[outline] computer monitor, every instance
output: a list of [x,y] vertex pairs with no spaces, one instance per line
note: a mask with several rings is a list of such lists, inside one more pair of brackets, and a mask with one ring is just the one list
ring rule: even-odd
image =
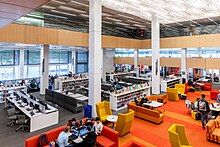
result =
[[33,109],[34,105],[34,104],[31,100],[30,103],[30,107],[32,107]]
[[28,106],[28,102],[27,98],[24,98],[23,96],[22,100],[24,104],[25,102]]
[[38,104],[35,104],[33,109],[40,111],[40,109]]

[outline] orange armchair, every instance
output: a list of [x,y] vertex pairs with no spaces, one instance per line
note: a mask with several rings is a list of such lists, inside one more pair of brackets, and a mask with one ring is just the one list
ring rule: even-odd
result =
[[178,91],[176,88],[168,88],[167,86],[167,94],[168,100],[177,101],[179,100]]
[[105,122],[108,116],[113,114],[112,113],[110,106],[110,103],[106,101],[104,101],[96,104],[96,108],[97,116],[100,118],[102,122]]
[[123,114],[119,113],[118,115],[118,119],[116,123],[115,130],[118,131],[120,136],[121,136],[129,132],[130,132],[130,131],[134,117],[134,111],[130,109],[129,108],[129,112],[125,114]]

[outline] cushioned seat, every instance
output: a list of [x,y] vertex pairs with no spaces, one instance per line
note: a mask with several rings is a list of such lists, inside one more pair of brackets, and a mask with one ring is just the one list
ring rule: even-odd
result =
[[102,120],[100,121],[105,122],[107,117],[110,115],[112,115],[112,112],[110,107],[110,103],[106,101],[101,102],[96,104],[96,108],[97,116]]
[[97,138],[97,142],[99,142],[99,145],[105,147],[110,147],[114,146],[115,142],[114,142],[107,138],[103,136],[98,136]]
[[210,98],[214,100],[218,99],[217,98],[218,93],[219,95],[219,90],[215,89],[212,89],[210,92]]
[[172,147],[191,147],[191,145],[190,145],[186,135],[184,125],[177,124],[173,124],[168,130],[169,135],[169,139]]
[[184,94],[185,92],[185,84],[175,84],[175,88],[176,88],[178,93],[180,94]]
[[118,119],[116,123],[115,130],[118,131],[120,136],[121,136],[129,132],[130,132],[130,131],[134,117],[134,111],[130,109],[129,108],[129,112],[125,114],[123,114],[119,113],[118,115]]
[[177,101],[179,100],[178,91],[176,88],[168,88],[167,86],[167,94],[168,100]]
[[219,116],[214,120],[210,120],[206,125],[206,139],[213,142],[218,143],[220,143],[220,116]]

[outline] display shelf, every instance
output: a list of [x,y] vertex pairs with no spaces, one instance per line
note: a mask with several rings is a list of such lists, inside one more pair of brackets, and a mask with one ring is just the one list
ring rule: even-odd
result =
[[[120,90],[120,93],[111,92],[110,95],[110,99],[111,109],[115,111],[118,111],[127,107],[127,104],[131,101],[136,97],[138,97],[142,95],[143,94],[150,95],[150,86],[147,85],[147,83],[143,84],[134,85],[126,88],[125,88],[122,90]],[[136,89],[131,89],[134,88]]]
[[166,88],[168,87],[171,88],[175,87],[175,84],[177,84],[181,83],[182,79],[181,77],[177,77],[175,78],[161,81],[161,91],[166,92]]
[[70,91],[75,89],[76,86],[83,86],[88,85],[89,79],[87,75],[83,75],[82,77],[69,77],[71,78],[67,77],[62,77],[55,79],[55,89],[64,90]]

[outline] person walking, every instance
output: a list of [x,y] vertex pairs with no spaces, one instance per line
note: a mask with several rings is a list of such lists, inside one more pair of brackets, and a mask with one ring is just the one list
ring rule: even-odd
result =
[[205,95],[204,94],[200,95],[203,97],[198,101],[198,107],[197,107],[199,112],[201,113],[201,120],[203,129],[205,129],[205,126],[208,121],[208,115],[210,111],[210,108],[208,103],[206,99],[205,100]]

